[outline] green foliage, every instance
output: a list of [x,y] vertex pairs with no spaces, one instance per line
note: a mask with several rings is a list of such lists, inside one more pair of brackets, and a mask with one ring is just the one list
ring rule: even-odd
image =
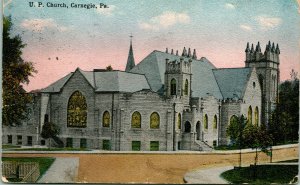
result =
[[[258,169],[255,169],[252,167],[244,167],[237,169],[230,170],[222,173],[221,176],[228,181],[232,183],[239,184],[245,183],[256,184],[269,184],[273,183],[280,184],[286,184],[290,182],[298,173],[298,166],[296,165],[271,165],[273,166],[265,165],[260,165],[255,167]],[[256,178],[253,178],[253,173],[255,173],[255,170],[257,170],[257,174]]]
[[111,65],[108,65],[106,68],[107,71],[113,71],[113,69]]
[[242,132],[246,124],[246,120],[243,116],[239,117],[234,116],[230,119],[230,123],[228,127],[227,128],[226,132],[227,136],[229,136],[231,141],[233,145],[239,146],[241,144]]
[[31,62],[25,62],[22,58],[22,49],[26,46],[24,45],[19,35],[11,37],[10,33],[12,29],[11,19],[4,17],[3,20],[3,87],[3,108],[2,123],[5,125],[12,125],[16,124],[19,125],[23,119],[26,119],[28,113],[28,109],[27,105],[31,102],[32,98],[23,88],[22,84],[29,84],[29,78],[32,74],[36,72]]
[[41,136],[45,139],[53,138],[54,137],[58,135],[60,131],[59,129],[54,123],[50,122],[45,122],[42,128]]
[[273,112],[269,124],[269,132],[273,135],[275,144],[282,143],[286,143],[289,141],[298,141],[299,115],[299,80],[296,72],[292,70],[291,75],[291,80],[288,80],[280,84],[279,89],[279,101],[276,108]]

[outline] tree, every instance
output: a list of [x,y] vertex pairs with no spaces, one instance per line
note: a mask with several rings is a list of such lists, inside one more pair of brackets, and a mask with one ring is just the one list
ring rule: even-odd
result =
[[113,71],[113,69],[111,65],[108,65],[106,68],[107,71]]
[[273,143],[273,139],[271,134],[269,134],[265,127],[262,125],[260,126],[254,125],[247,123],[243,131],[242,138],[242,143],[244,147],[255,149],[254,169],[254,177],[256,177],[256,164],[257,166],[259,152],[258,149],[262,149],[260,150],[268,155],[271,152],[267,149],[271,147]]
[[[63,147],[63,143],[57,136],[60,132],[60,130],[57,125],[56,125],[53,123],[48,121],[48,117],[46,117],[45,120],[45,122],[42,128],[41,136],[45,139],[49,139],[49,144],[50,142],[51,137],[58,145],[58,147]],[[50,145],[51,147],[51,144]]]
[[276,108],[273,112],[269,124],[269,129],[270,133],[274,136],[274,143],[276,144],[281,143],[285,143],[289,141],[298,141],[298,131],[299,123],[298,125],[299,117],[299,80],[297,76],[297,72],[293,70],[291,72],[291,80],[287,80],[279,85],[279,101]]
[[237,146],[241,146],[241,144],[242,132],[246,124],[246,120],[243,115],[239,117],[234,116],[230,119],[230,123],[228,127],[227,128],[226,133],[228,137],[229,135],[232,144]]
[[3,20],[3,87],[3,112],[2,121],[3,125],[20,125],[22,121],[26,118],[28,113],[28,109],[27,105],[32,101],[31,95],[26,92],[21,84],[29,84],[29,76],[36,72],[31,62],[27,62],[22,59],[22,50],[25,46],[22,41],[19,35],[15,36],[11,36],[10,34],[12,27],[11,19],[4,17]]

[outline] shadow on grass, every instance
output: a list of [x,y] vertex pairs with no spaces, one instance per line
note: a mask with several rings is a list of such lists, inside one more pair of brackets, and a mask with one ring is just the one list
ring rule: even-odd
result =
[[290,182],[298,173],[298,165],[260,165],[256,166],[256,174],[255,171],[255,166],[238,168],[224,172],[221,175],[223,178],[232,183],[239,184],[243,183],[260,184],[265,184],[276,183],[285,184]]

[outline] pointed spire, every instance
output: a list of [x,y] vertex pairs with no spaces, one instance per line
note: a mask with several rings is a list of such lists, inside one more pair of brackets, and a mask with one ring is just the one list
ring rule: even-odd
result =
[[188,49],[188,53],[187,57],[191,57],[192,55],[191,53],[191,49],[190,48]]
[[176,50],[176,56],[180,55],[178,54],[178,50]]
[[247,42],[247,46],[246,47],[245,52],[249,52],[250,50],[249,46],[249,42]]
[[132,37],[133,37],[131,33],[130,38],[130,47],[128,57],[125,71],[128,72],[135,66],[134,56],[133,54],[132,41]]
[[172,48],[171,51],[172,56],[174,53]]
[[275,52],[275,46],[273,41],[271,51],[274,52]]
[[187,52],[185,46],[182,53],[182,56],[187,56]]
[[265,52],[271,51],[270,50],[270,48],[268,44],[266,46]]
[[254,47],[252,43],[250,53],[254,53]]
[[166,53],[168,53],[168,48],[166,48]]
[[198,60],[197,59],[196,50],[194,48],[193,53],[192,59]]
[[276,54],[280,54],[280,51],[278,43],[277,43],[275,51]]
[[261,50],[260,44],[259,41],[256,47],[256,52],[259,52],[260,54]]

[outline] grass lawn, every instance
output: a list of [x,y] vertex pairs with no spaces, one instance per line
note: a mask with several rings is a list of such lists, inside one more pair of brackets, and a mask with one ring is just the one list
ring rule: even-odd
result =
[[2,157],[2,161],[7,161],[24,162],[37,162],[39,163],[40,173],[40,178],[43,175],[55,160],[55,158],[52,158],[48,157],[50,158],[40,157],[33,157],[35,158],[29,157],[18,158],[12,157]]
[[2,145],[2,149],[10,149],[15,148],[19,148],[22,146],[12,145]]
[[254,179],[254,167],[244,167],[237,169],[230,170],[222,173],[221,176],[222,177],[228,181],[232,183],[241,184],[241,183],[262,184],[278,183],[283,184],[289,183],[298,173],[298,165],[259,165],[257,166],[256,175],[256,179]]

